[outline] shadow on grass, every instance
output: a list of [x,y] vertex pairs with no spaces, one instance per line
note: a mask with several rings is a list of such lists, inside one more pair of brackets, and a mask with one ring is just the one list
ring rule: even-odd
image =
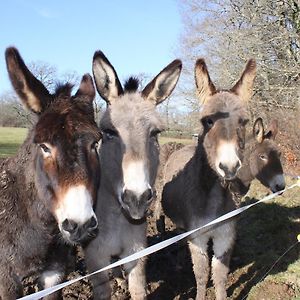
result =
[[[249,293],[250,289],[258,283],[280,255],[282,255],[291,245],[295,243],[297,234],[300,232],[300,224],[292,220],[300,217],[300,206],[289,208],[274,203],[270,204],[260,204],[254,207],[242,214],[237,223],[237,238],[231,262],[230,270],[231,276],[235,280],[230,280],[231,284],[227,289],[227,293],[230,299],[241,299]],[[156,283],[157,286],[147,298],[151,300],[162,299],[185,299],[194,298],[196,293],[195,282],[189,250],[185,242],[171,246],[149,257],[147,267],[147,282]],[[275,274],[286,271],[289,265],[299,259],[299,244],[279,261],[269,274]],[[148,243],[151,244],[158,242],[160,237],[158,235],[149,238]],[[176,235],[176,230],[166,232],[165,239]],[[214,299],[214,293],[211,288],[207,295],[207,299]],[[258,201],[255,199],[249,199],[242,203],[245,205]],[[210,281],[208,287],[213,286]]]
[[[300,217],[300,206],[291,208],[280,205],[276,203],[266,204],[263,203],[245,212],[240,218],[237,225],[237,238],[231,265],[231,273],[251,264],[247,271],[241,272],[239,279],[232,285],[228,288],[228,295],[234,296],[234,299],[242,299],[249,293],[250,289],[263,279],[267,272],[279,257],[292,245],[296,242],[296,237],[300,230],[300,226],[299,222],[292,221]],[[299,252],[300,248],[298,244],[281,259],[268,274],[275,274],[286,271],[289,265],[299,259]],[[254,202],[257,199],[248,199],[242,204],[246,205]]]

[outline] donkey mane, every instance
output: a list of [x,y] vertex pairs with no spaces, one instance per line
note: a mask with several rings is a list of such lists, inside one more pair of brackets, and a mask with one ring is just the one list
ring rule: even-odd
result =
[[58,83],[55,89],[55,91],[54,95],[56,98],[60,97],[65,98],[69,98],[71,95],[72,90],[74,86],[74,85],[68,82],[66,83]]
[[138,78],[136,77],[130,76],[132,77],[130,77],[125,81],[124,88],[124,93],[132,93],[137,91],[139,87],[140,83]]

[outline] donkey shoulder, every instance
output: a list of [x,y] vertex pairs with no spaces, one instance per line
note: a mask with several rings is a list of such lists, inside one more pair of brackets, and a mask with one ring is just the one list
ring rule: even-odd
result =
[[177,176],[179,172],[183,170],[194,155],[196,149],[196,145],[188,145],[172,153],[166,163],[164,170],[164,183],[170,182],[173,178]]

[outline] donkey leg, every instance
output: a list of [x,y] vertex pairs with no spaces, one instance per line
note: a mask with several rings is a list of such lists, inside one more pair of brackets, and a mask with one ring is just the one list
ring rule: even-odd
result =
[[[45,289],[51,287],[52,287],[62,282],[65,277],[65,274],[59,270],[57,269],[47,269],[47,270],[43,272],[39,279],[39,286],[41,286],[41,289]],[[43,298],[43,300],[55,300],[60,299],[62,298],[61,291],[60,291],[53,293]]]
[[193,268],[196,282],[197,292],[196,299],[199,300],[205,300],[206,291],[206,287],[209,276],[209,259],[207,253],[207,248],[208,238],[204,237],[200,238],[196,238],[192,241],[189,242],[189,247],[193,264]]
[[232,249],[234,244],[235,236],[235,223],[231,222],[221,226],[217,229],[217,233],[214,237],[213,241],[213,245],[214,255],[212,261],[212,277],[215,288],[216,300],[221,300],[226,299],[227,295],[226,291],[226,287],[227,279],[229,271],[229,266],[231,255]]
[[146,299],[146,284],[145,267],[146,259],[145,258],[141,259],[140,259],[136,262],[131,263],[124,265],[125,270],[128,275],[128,288],[132,299],[135,300],[139,300]]
[[[93,287],[93,299],[98,300],[104,300],[111,299],[111,292],[112,292],[109,279],[109,274],[107,270],[103,272],[99,273],[89,278],[91,282]],[[110,257],[106,255],[103,256],[93,248],[89,247],[85,249],[85,259],[87,266],[88,272],[91,273],[102,268],[110,264]]]
[[[68,271],[75,269],[75,257],[74,250],[73,246],[70,246],[59,242],[55,242],[51,248],[48,255],[45,267],[39,279],[39,284],[42,289],[45,289],[56,285],[64,281],[65,278]],[[43,298],[45,300],[56,300],[62,298],[62,290],[51,294]]]

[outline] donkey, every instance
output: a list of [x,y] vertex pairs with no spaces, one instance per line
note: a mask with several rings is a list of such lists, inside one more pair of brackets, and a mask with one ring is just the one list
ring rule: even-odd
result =
[[[267,134],[265,131],[262,118],[257,118],[253,126],[252,135],[246,138],[243,162],[242,166],[238,171],[237,177],[229,183],[229,188],[236,198],[236,204],[239,204],[242,197],[246,195],[252,182],[256,177],[262,184],[273,192],[277,192],[283,190],[285,187],[285,178],[284,178],[282,165],[280,159],[281,154],[278,147],[274,141],[278,131],[278,124],[277,120],[273,120],[270,125]],[[164,217],[162,214],[161,201],[158,201],[155,208],[155,215],[158,231],[163,235],[165,231],[165,222]],[[161,149],[161,154],[163,153],[168,157],[169,152],[165,153],[171,147],[179,149],[183,148],[183,144],[165,144]],[[159,168],[163,169],[164,165],[167,160],[163,158],[161,161],[164,164]],[[196,150],[196,144],[193,149]]]
[[[180,60],[175,60],[159,73],[142,91],[138,92],[138,81],[130,77],[123,89],[117,75],[116,71],[102,52],[96,51],[93,60],[93,73],[97,89],[101,97],[107,102],[108,106],[100,122],[100,128],[103,134],[100,154],[101,170],[102,177],[98,194],[98,201],[96,209],[96,214],[101,226],[97,238],[90,242],[85,251],[88,270],[93,271],[109,264],[112,259],[122,258],[144,248],[146,244],[146,217],[147,211],[155,194],[153,188],[159,161],[159,146],[157,136],[164,128],[155,107],[169,96],[175,87],[180,75],[182,65]],[[140,260],[123,266],[128,277],[128,284],[132,299],[144,299],[146,295],[146,289],[144,261]],[[95,299],[110,299],[111,295],[108,273],[104,272],[90,278],[93,284]]]
[[258,118],[254,123],[251,137],[249,137],[245,147],[243,164],[241,168],[238,172],[237,178],[230,183],[230,189],[240,197],[245,195],[249,189],[251,183],[255,177],[265,186],[271,189],[272,192],[277,192],[285,188],[285,182],[282,165],[280,159],[281,154],[274,140],[278,131],[278,124],[277,120],[273,120],[270,125],[267,134],[265,131],[262,118]]
[[[217,91],[211,80],[204,59],[199,59],[195,66],[195,75],[197,90],[200,98],[204,103],[201,114],[202,132],[200,132],[197,147],[187,146],[173,153],[167,161],[164,171],[164,185],[162,197],[162,206],[165,213],[179,229],[190,230],[203,225],[225,213],[229,212],[235,208],[234,200],[228,188],[228,183],[235,178],[242,164],[243,152],[245,144],[245,126],[247,122],[246,103],[251,98],[253,85],[256,72],[256,64],[254,60],[249,60],[240,78],[231,90]],[[212,275],[216,293],[216,299],[226,299],[226,282],[231,250],[234,244],[235,234],[235,224],[234,219],[212,228],[208,231],[193,235],[189,240],[189,246],[191,253],[197,285],[197,299],[205,299],[206,287],[209,275],[209,258],[207,252],[208,241],[212,238],[214,255],[212,262]]]
[[100,174],[99,161],[96,149],[101,134],[94,120],[93,101],[95,93],[92,77],[87,74],[83,76],[79,89],[75,95],[71,96],[71,85],[67,84],[59,87],[53,95],[45,87],[27,68],[17,49],[10,47],[5,52],[8,72],[12,85],[26,108],[30,109],[35,116],[35,122],[25,141],[21,146],[16,156],[2,161],[0,168],[0,255],[1,259],[0,272],[0,299],[5,300],[15,299],[22,296],[22,278],[33,273],[41,273],[40,284],[43,289],[56,284],[63,280],[68,251],[71,247],[65,244],[72,245],[87,241],[96,234],[98,225],[97,219],[92,207],[96,200]]

